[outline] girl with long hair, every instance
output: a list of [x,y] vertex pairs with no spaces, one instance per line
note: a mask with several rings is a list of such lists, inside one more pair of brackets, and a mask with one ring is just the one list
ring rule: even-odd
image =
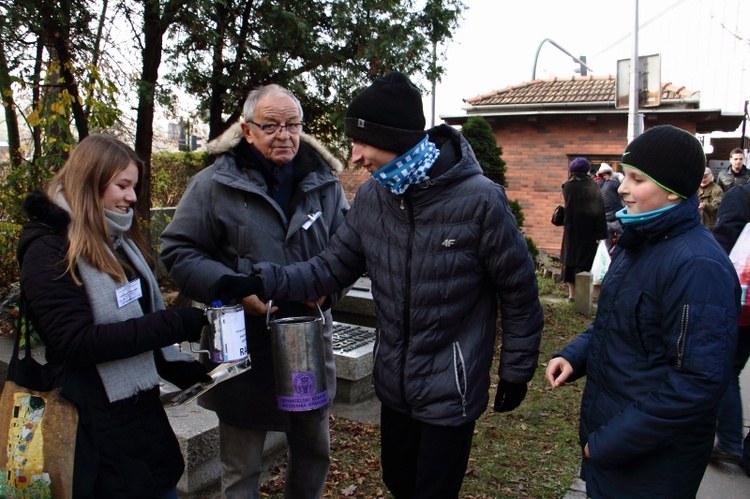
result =
[[25,200],[23,207],[30,220],[24,224],[17,255],[21,270],[21,297],[25,302],[28,318],[44,343],[47,361],[58,372],[63,394],[78,407],[79,421],[75,455],[73,494],[75,498],[177,498],[175,488],[184,468],[183,457],[160,400],[159,382],[162,377],[182,388],[210,379],[202,365],[172,345],[184,341],[197,341],[206,320],[202,310],[190,307],[166,310],[154,275],[146,241],[133,210],[137,197],[136,191],[144,166],[131,147],[108,135],[90,135],[76,146],[65,165],[50,181],[45,192],[35,192]]

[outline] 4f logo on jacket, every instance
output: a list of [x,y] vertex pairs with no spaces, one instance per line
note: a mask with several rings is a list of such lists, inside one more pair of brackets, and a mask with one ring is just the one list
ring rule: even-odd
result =
[[457,239],[446,239],[440,244],[443,246],[447,248],[449,248],[453,246],[455,244],[456,240]]

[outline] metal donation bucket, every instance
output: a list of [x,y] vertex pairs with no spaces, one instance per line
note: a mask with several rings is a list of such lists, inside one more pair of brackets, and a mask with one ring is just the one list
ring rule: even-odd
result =
[[274,365],[275,383],[278,408],[284,411],[306,411],[326,406],[328,402],[328,395],[326,377],[323,329],[326,319],[318,305],[320,317],[304,316],[271,320],[272,301],[268,302],[267,324],[270,334]]
[[248,354],[244,310],[241,305],[222,306],[219,302],[210,307],[206,308],[206,315],[209,323],[208,332],[208,350],[194,350],[192,342],[189,347],[193,353],[207,353],[214,363],[227,363],[239,361],[247,358]]

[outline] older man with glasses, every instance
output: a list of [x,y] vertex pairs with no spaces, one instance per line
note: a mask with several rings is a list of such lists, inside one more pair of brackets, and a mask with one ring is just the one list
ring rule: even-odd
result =
[[[303,113],[300,103],[290,91],[277,85],[269,85],[250,92],[243,107],[243,120],[206,145],[208,152],[217,155],[215,162],[192,179],[171,222],[162,235],[162,260],[185,296],[208,305],[215,298],[211,290],[218,280],[246,275],[255,263],[270,261],[282,264],[308,260],[325,248],[330,237],[343,222],[349,206],[337,175],[344,166],[314,139],[302,133]],[[270,339],[266,326],[267,305],[253,295],[237,300],[245,309],[247,337],[252,369],[214,388],[201,397],[199,404],[218,413],[219,422],[222,493],[225,498],[258,498],[266,431],[285,431],[289,448],[285,496],[293,498],[318,498],[322,496],[330,460],[328,407],[292,412],[280,411],[277,406]],[[326,311],[326,325],[324,335],[328,403],[334,400],[336,387],[330,312]],[[274,318],[311,315],[310,309],[300,303],[278,301],[273,303]],[[323,304],[324,310],[337,300],[337,296],[329,296]]]
[[706,226],[709,230],[712,230],[717,220],[717,212],[723,196],[723,190],[714,181],[713,171],[708,167],[706,167],[700,185],[698,192],[699,200],[699,210],[701,214],[701,223]]

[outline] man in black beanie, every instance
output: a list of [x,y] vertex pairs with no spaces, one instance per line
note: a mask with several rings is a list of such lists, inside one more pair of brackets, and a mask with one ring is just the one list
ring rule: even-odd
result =
[[695,497],[712,451],[717,418],[717,407],[729,383],[736,346],[740,288],[732,263],[707,228],[700,223],[697,192],[705,167],[705,157],[700,143],[692,134],[668,124],[649,129],[629,143],[621,159],[625,177],[618,190],[626,206],[616,214],[626,228],[613,250],[612,261],[601,287],[595,322],[549,362],[546,374],[553,389],[586,375],[586,383],[581,404],[580,443],[583,456],[581,471],[589,498],[620,497],[679,498]]
[[271,264],[257,264],[246,285],[254,290],[261,287],[268,299],[311,300],[351,285],[365,272],[369,273],[376,310],[377,334],[373,368],[374,389],[381,402],[382,465],[384,482],[396,498],[457,498],[468,462],[476,419],[486,410],[489,401],[490,369],[494,351],[498,303],[502,314],[502,350],[494,409],[499,412],[514,410],[522,401],[537,365],[543,318],[533,264],[502,187],[485,178],[468,142],[454,129],[444,124],[426,132],[420,92],[405,75],[395,72],[378,79],[355,98],[346,113],[346,134],[353,140],[352,161],[371,172],[373,177],[361,186],[347,218],[321,254],[307,262],[284,267]]

